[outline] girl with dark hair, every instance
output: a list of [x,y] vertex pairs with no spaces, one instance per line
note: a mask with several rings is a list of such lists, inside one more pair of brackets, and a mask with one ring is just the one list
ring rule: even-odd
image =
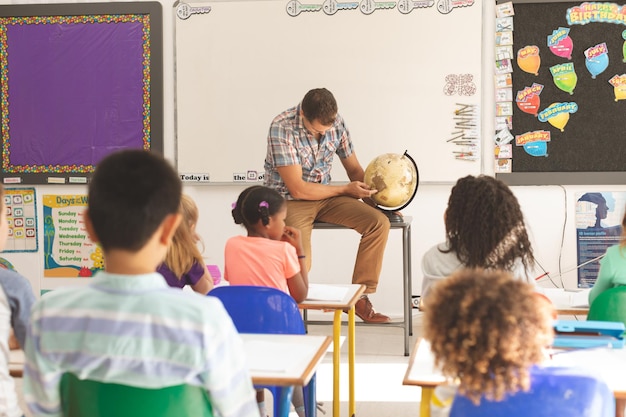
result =
[[[250,285],[265,286],[277,288],[289,294],[299,303],[306,298],[308,291],[308,274],[299,230],[285,225],[287,207],[284,198],[275,190],[262,186],[252,186],[242,191],[232,209],[232,215],[235,223],[243,225],[247,231],[247,236],[236,236],[229,239],[225,247],[225,259],[224,278],[232,285]],[[301,389],[294,389],[292,402],[299,417],[304,417],[304,403]],[[262,417],[266,416],[263,390],[257,390],[257,400]]]
[[534,265],[533,253],[519,202],[508,186],[501,181],[489,176],[470,176],[458,180],[452,189],[445,215],[446,241],[435,246],[425,253],[422,262],[422,267],[424,275],[422,287],[422,300],[426,297],[433,283],[448,276],[462,267],[506,270],[512,273],[515,278],[534,284],[534,280],[529,277],[530,270]]

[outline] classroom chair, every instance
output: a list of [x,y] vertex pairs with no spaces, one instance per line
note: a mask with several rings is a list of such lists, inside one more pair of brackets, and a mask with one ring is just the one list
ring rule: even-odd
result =
[[[214,296],[221,300],[225,308],[231,317],[239,333],[284,334],[306,334],[305,326],[297,304],[291,296],[276,288],[257,286],[222,286],[213,289],[207,296]],[[272,393],[275,416],[287,416],[289,412],[293,387],[263,386],[256,386],[256,388],[268,389]],[[303,387],[305,407],[305,413],[307,417],[315,417],[317,412],[316,405],[316,378],[314,374],[307,386]]]
[[60,386],[62,413],[63,417],[188,417],[213,417],[213,410],[206,392],[202,387],[183,384],[155,389],[130,386],[112,383],[105,383],[92,380],[82,380],[72,373],[65,373],[62,377]]
[[478,406],[466,397],[457,394],[453,402],[450,412],[450,417],[550,417],[615,417],[615,400],[612,392],[604,382],[596,377],[578,369],[561,367],[534,367],[531,371],[531,389],[527,392],[519,392],[506,397],[501,401],[490,401],[482,399]]
[[611,288],[599,294],[590,306],[589,311],[587,316],[587,320],[622,322],[626,325],[626,286],[616,286],[618,287]]

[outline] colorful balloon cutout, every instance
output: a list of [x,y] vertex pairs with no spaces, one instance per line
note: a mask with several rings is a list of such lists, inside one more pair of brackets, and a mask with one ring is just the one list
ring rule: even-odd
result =
[[615,101],[622,100],[626,99],[626,85],[619,85],[614,87],[614,89]]
[[517,58],[517,63],[520,68],[524,71],[531,74],[538,75],[538,71],[540,67],[541,61],[539,54],[539,48],[536,46],[526,46],[518,51]]
[[625,39],[625,41],[623,45],[623,62],[626,62],[626,30],[625,29],[622,33],[622,38]]
[[595,79],[597,75],[601,74],[603,72],[608,68],[609,62],[608,54],[604,54],[596,56],[590,59],[585,58],[585,64],[593,79]]
[[572,39],[568,36],[562,39],[555,45],[549,47],[550,51],[555,55],[559,57],[566,58],[571,60],[571,58],[573,47],[573,43]]
[[577,83],[577,74],[574,72],[566,72],[564,73],[558,74],[553,77],[553,81],[558,88],[572,95]]
[[564,131],[564,127],[566,126],[568,122],[570,117],[570,113],[566,112],[561,112],[563,113],[556,114],[556,115],[549,118],[547,120],[550,124],[558,129],[562,132]]
[[547,157],[547,142],[543,141],[537,141],[533,142],[524,143],[523,148],[529,155],[537,157],[542,156]]
[[524,112],[532,115],[537,116],[538,110],[540,106],[540,99],[539,95],[533,94],[527,96],[525,101],[518,101],[517,104],[519,109]]

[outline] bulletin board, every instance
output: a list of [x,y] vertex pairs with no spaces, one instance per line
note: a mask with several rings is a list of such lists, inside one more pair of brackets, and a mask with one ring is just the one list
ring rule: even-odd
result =
[[[623,4],[590,2],[558,2],[514,2],[513,55],[513,111],[511,132],[515,138],[513,149],[511,174],[496,174],[498,178],[512,185],[538,184],[626,184],[626,68],[626,8]],[[522,105],[515,100],[533,89],[539,93]],[[530,136],[533,147],[524,146]],[[538,59],[532,51],[536,48]],[[531,62],[528,55],[534,55]]]
[[96,164],[105,156],[119,149],[132,148],[163,151],[162,46],[162,8],[159,2],[132,2],[82,3],[71,4],[0,5],[0,41],[2,166],[0,176],[5,184],[29,183],[36,184],[86,183]]
[[[182,3],[175,3],[176,123],[177,165],[184,182],[214,184],[263,181],[268,129],[272,119],[283,111],[298,104],[308,90],[324,86],[333,93],[353,140],[357,157],[364,167],[379,154],[408,152],[417,162],[421,182],[455,182],[460,176],[482,173],[479,149],[481,89],[482,3],[473,0],[405,1],[337,3],[333,0],[309,2],[267,0]],[[472,137],[476,138],[471,158],[461,158],[463,147],[450,141],[456,129],[454,113],[470,104],[476,109]],[[346,181],[347,177],[336,157],[332,175],[333,181]]]

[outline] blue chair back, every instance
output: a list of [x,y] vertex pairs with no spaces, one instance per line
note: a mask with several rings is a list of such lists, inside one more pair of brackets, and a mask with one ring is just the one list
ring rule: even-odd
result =
[[[280,334],[306,334],[305,326],[298,305],[292,297],[284,292],[275,288],[258,286],[221,286],[213,289],[208,295],[220,299],[233,321],[239,333]],[[292,387],[258,386],[256,387],[271,390],[273,396],[274,414],[288,416],[292,390]],[[311,417],[316,416],[316,399],[315,395],[316,379],[314,375],[307,386],[303,388],[306,416]]]
[[297,304],[291,296],[282,291],[272,287],[252,286],[221,286],[213,289],[209,294],[220,299],[233,321],[239,333],[285,334],[306,334],[305,327]]
[[550,417],[615,417],[615,402],[613,394],[605,382],[590,374],[580,369],[560,367],[534,367],[531,372],[531,389],[527,392],[519,392],[506,397],[501,401],[496,402],[482,399],[479,405],[475,405],[467,398],[457,394],[451,408],[450,417]]

